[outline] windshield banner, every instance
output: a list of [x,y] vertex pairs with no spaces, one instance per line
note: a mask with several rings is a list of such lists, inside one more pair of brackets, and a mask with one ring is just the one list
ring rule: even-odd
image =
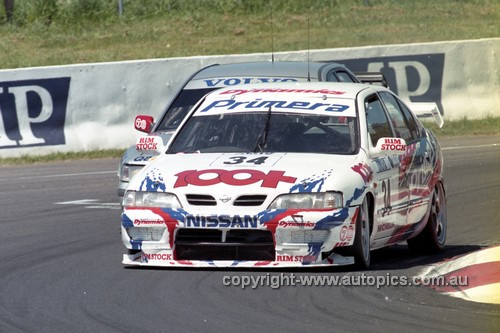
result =
[[245,100],[232,99],[214,100],[209,100],[202,104],[196,112],[194,116],[219,114],[224,113],[232,113],[245,111],[250,112],[266,112],[270,109],[274,112],[312,113],[313,114],[323,114],[331,116],[335,115],[352,117],[356,116],[354,104],[353,100],[327,100],[324,102],[317,102],[317,99],[314,100],[305,98],[298,100],[293,99],[287,100],[276,100],[256,98]]

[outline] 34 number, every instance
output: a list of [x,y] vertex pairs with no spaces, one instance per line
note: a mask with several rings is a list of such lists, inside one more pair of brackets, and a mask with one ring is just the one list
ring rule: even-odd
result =
[[222,163],[230,165],[245,163],[248,163],[256,165],[264,164],[268,157],[267,156],[263,157],[259,157],[247,160],[248,156],[233,156],[228,159],[231,161],[226,161]]

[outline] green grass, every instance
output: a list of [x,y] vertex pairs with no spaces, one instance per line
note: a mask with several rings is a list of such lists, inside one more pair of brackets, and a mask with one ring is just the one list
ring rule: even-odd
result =
[[[450,136],[485,135],[500,135],[500,117],[488,117],[488,118],[476,120],[470,120],[466,118],[459,120],[445,122],[443,128],[439,129],[435,123],[425,123],[426,127],[431,129],[435,133],[438,138]],[[104,150],[81,152],[59,153],[41,156],[24,156],[17,158],[0,158],[0,165],[11,165],[30,164],[48,162],[69,160],[82,159],[113,158],[119,158],[124,154],[125,149],[117,149],[113,150]]]
[[438,137],[449,136],[481,135],[496,135],[500,134],[500,117],[493,117],[489,116],[488,118],[471,120],[464,118],[459,120],[449,121],[445,121],[444,125],[441,129],[434,123],[425,123],[425,126],[433,131]]
[[3,6],[0,2],[0,69],[50,65],[201,55],[238,54],[271,51],[271,2],[273,14],[274,52],[307,49],[307,25],[309,20],[310,49],[315,49],[385,44],[391,44],[500,37],[500,0],[398,0],[207,0],[124,0],[124,15],[120,18],[117,13],[117,0],[15,0],[15,17],[12,23],[6,23]]
[[19,157],[13,158],[0,158],[0,165],[11,165],[30,164],[48,162],[71,160],[82,159],[88,159],[111,158],[119,158],[124,154],[125,149],[114,149],[110,150],[102,150],[79,152],[57,153],[47,155],[37,156],[29,156],[27,155]]

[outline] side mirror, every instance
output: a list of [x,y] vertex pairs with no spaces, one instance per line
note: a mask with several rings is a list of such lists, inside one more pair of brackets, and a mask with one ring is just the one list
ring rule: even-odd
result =
[[144,154],[154,155],[158,155],[162,153],[164,149],[163,141],[161,137],[154,135],[150,135],[152,136],[139,137],[136,143],[136,149],[139,153]]
[[405,140],[400,138],[382,137],[377,142],[376,146],[370,149],[370,154],[374,157],[380,156],[384,156],[403,155],[406,151],[407,146]]
[[134,125],[136,130],[147,133],[150,133],[154,125],[154,118],[150,116],[144,115],[137,115],[135,119]]

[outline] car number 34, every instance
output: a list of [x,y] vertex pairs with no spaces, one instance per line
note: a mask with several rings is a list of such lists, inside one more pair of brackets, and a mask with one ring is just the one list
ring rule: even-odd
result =
[[232,164],[240,164],[244,163],[249,164],[260,165],[264,163],[268,158],[268,156],[254,158],[250,158],[250,159],[246,156],[232,156],[231,158],[230,156],[228,161],[224,161],[223,164],[227,164],[231,165]]
[[276,153],[267,154],[265,153],[249,153],[247,154],[225,154],[221,156],[211,163],[211,166],[226,167],[233,167],[231,166],[240,167],[248,166],[252,167],[259,166],[267,167],[272,166],[284,156],[284,154]]

